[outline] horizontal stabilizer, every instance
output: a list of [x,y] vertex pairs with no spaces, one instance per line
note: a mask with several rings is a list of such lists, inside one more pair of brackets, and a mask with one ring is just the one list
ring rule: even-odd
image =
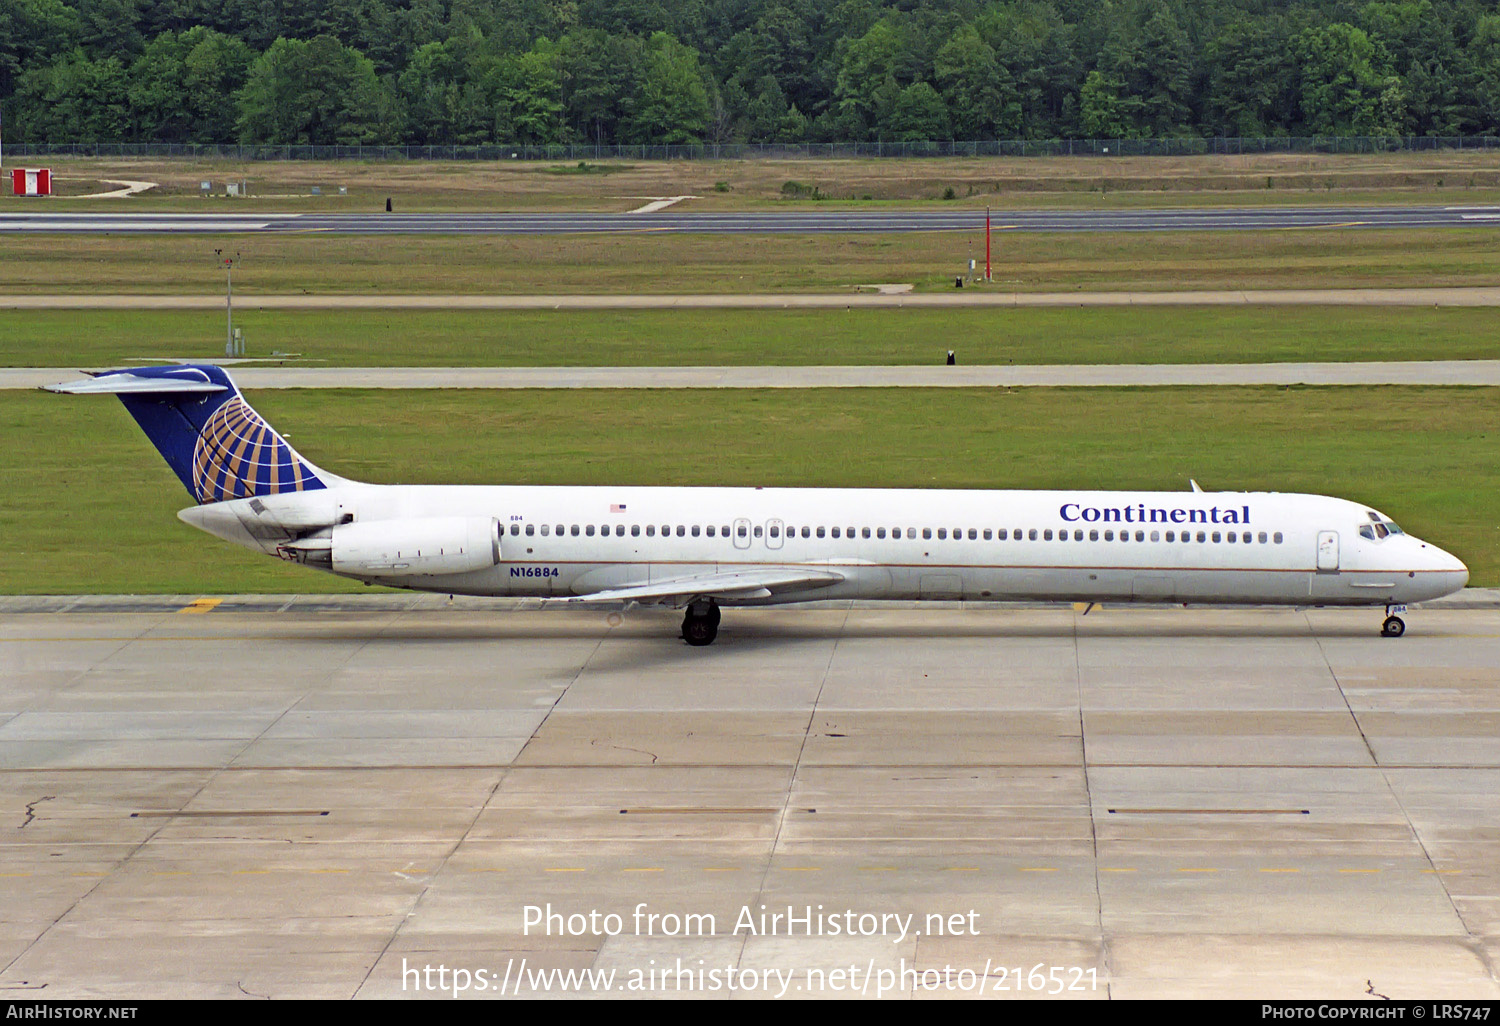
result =
[[729,571],[697,575],[626,586],[567,599],[571,603],[597,603],[626,601],[655,602],[703,598],[742,599],[766,598],[778,593],[804,591],[832,586],[844,580],[843,575],[830,571],[820,571],[801,568],[781,568],[761,570]]
[[183,368],[181,372],[148,376],[125,372],[120,372],[42,387],[47,391],[68,394],[155,394],[178,393],[209,393],[229,391],[227,386],[210,381],[202,372],[192,368]]

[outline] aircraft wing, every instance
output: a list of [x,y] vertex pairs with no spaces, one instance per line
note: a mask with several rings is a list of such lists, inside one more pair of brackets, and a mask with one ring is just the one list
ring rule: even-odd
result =
[[679,599],[712,598],[727,599],[766,598],[776,594],[816,589],[831,586],[845,580],[838,572],[801,568],[767,568],[769,569],[727,571],[688,576],[619,587],[565,599],[572,603],[595,603],[628,601],[651,602]]

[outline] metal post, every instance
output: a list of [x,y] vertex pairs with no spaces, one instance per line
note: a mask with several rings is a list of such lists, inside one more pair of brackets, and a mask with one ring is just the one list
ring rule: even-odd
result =
[[990,210],[987,206],[986,213],[986,268],[985,281],[989,283],[992,279],[991,272],[991,215]]

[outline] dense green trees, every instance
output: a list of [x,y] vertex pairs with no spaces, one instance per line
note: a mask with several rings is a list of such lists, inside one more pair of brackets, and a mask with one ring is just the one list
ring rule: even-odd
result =
[[549,0],[0,0],[0,98],[11,139],[58,141],[476,144],[480,143],[814,141],[1245,135],[1500,134],[1500,16],[1495,0]]

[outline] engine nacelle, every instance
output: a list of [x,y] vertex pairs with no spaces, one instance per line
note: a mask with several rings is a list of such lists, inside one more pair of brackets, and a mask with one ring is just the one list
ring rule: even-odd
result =
[[496,565],[500,558],[500,528],[497,519],[476,517],[436,517],[355,523],[336,526],[332,530],[330,544],[332,569],[337,572],[362,576],[450,575],[485,569]]

